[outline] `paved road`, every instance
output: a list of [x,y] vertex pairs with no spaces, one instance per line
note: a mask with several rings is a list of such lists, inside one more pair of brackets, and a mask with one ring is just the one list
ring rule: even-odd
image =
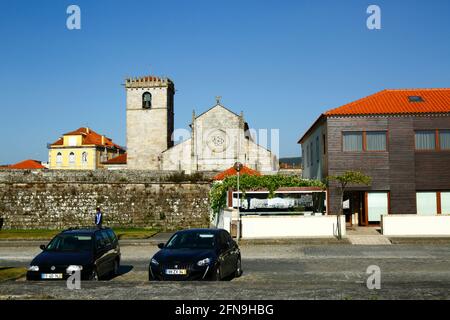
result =
[[[450,251],[446,245],[413,245],[367,246],[337,245],[314,246],[292,245],[247,245],[242,247],[243,264],[244,272],[243,276],[228,282],[150,283],[146,281],[148,260],[158,249],[154,246],[122,246],[122,275],[111,280],[97,283],[82,282],[82,290],[68,290],[63,282],[27,282],[23,279],[0,283],[0,299],[11,298],[106,299],[296,299],[450,299]],[[22,248],[8,247],[0,247],[0,266],[26,266],[34,255],[39,252],[39,248],[27,247]],[[369,265],[378,265],[381,270],[381,290],[368,290],[366,284],[367,276],[366,271]]]

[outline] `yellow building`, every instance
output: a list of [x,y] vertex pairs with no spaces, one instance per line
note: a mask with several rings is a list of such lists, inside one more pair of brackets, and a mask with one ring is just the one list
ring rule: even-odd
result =
[[125,149],[114,143],[111,139],[97,133],[85,126],[74,131],[65,134],[55,142],[49,145],[49,169],[84,170],[94,170],[103,167],[102,162],[105,162],[125,152]]

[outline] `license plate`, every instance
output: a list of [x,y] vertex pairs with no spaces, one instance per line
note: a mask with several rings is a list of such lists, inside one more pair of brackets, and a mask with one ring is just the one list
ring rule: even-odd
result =
[[167,269],[166,272],[167,275],[185,275],[187,274],[187,270],[185,269]]
[[43,274],[41,275],[41,279],[61,279],[63,278],[63,274],[59,273],[57,274]]

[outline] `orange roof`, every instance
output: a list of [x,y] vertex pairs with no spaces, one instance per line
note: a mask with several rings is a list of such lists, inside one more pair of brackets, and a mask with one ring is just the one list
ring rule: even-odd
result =
[[28,159],[30,160],[25,160],[21,162],[11,165],[7,166],[7,168],[12,169],[45,169],[47,168],[43,166],[40,161],[34,160]]
[[126,164],[127,162],[127,154],[125,153],[118,156],[108,160],[104,162],[101,163],[105,164]]
[[[328,111],[324,113],[325,116],[346,115],[358,115],[381,114],[407,114],[430,113],[446,113],[450,112],[450,88],[439,89],[387,89],[366,97]],[[423,101],[419,102],[411,102],[409,97],[421,97]]]
[[[321,123],[328,117],[337,116],[374,115],[417,114],[450,113],[450,88],[430,88],[428,89],[386,89],[371,95],[344,105],[340,107],[330,110],[320,115],[320,116],[299,140],[298,143],[301,143],[317,125]],[[410,101],[410,97],[419,97],[422,101]]]
[[[233,168],[235,167],[230,167],[230,168],[220,173],[213,177],[213,180],[224,180],[226,177],[231,176],[237,175],[237,171]],[[245,166],[244,165],[240,171],[240,175],[246,175],[244,174],[251,175],[260,176],[261,174],[257,171],[252,169]]]
[[[82,145],[92,145],[110,147],[114,147],[123,150],[123,148],[116,144],[112,142],[110,138],[103,136],[103,143],[102,140],[102,136],[91,129],[85,127],[81,127],[74,131],[69,132],[64,134],[64,136],[69,135],[82,135]],[[59,138],[58,140],[50,145],[55,146],[63,145],[63,138]]]
[[57,141],[51,144],[53,146],[59,145],[63,145],[63,138],[59,138]]

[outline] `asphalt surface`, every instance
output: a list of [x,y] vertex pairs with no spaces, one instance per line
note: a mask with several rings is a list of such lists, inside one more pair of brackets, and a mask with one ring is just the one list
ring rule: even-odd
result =
[[[149,258],[159,249],[154,245],[122,245],[122,258],[121,275],[109,281],[91,282],[82,282],[81,290],[68,290],[64,281],[50,282],[28,282],[22,279],[0,283],[0,299],[450,299],[450,248],[446,245],[401,245],[379,246],[279,244],[275,245],[247,245],[241,246],[244,274],[239,278],[221,282],[146,282]],[[0,246],[0,266],[27,266],[35,254],[41,252],[38,247]],[[369,276],[366,272],[370,265],[377,265],[381,271],[381,289],[368,290],[366,282]]]

